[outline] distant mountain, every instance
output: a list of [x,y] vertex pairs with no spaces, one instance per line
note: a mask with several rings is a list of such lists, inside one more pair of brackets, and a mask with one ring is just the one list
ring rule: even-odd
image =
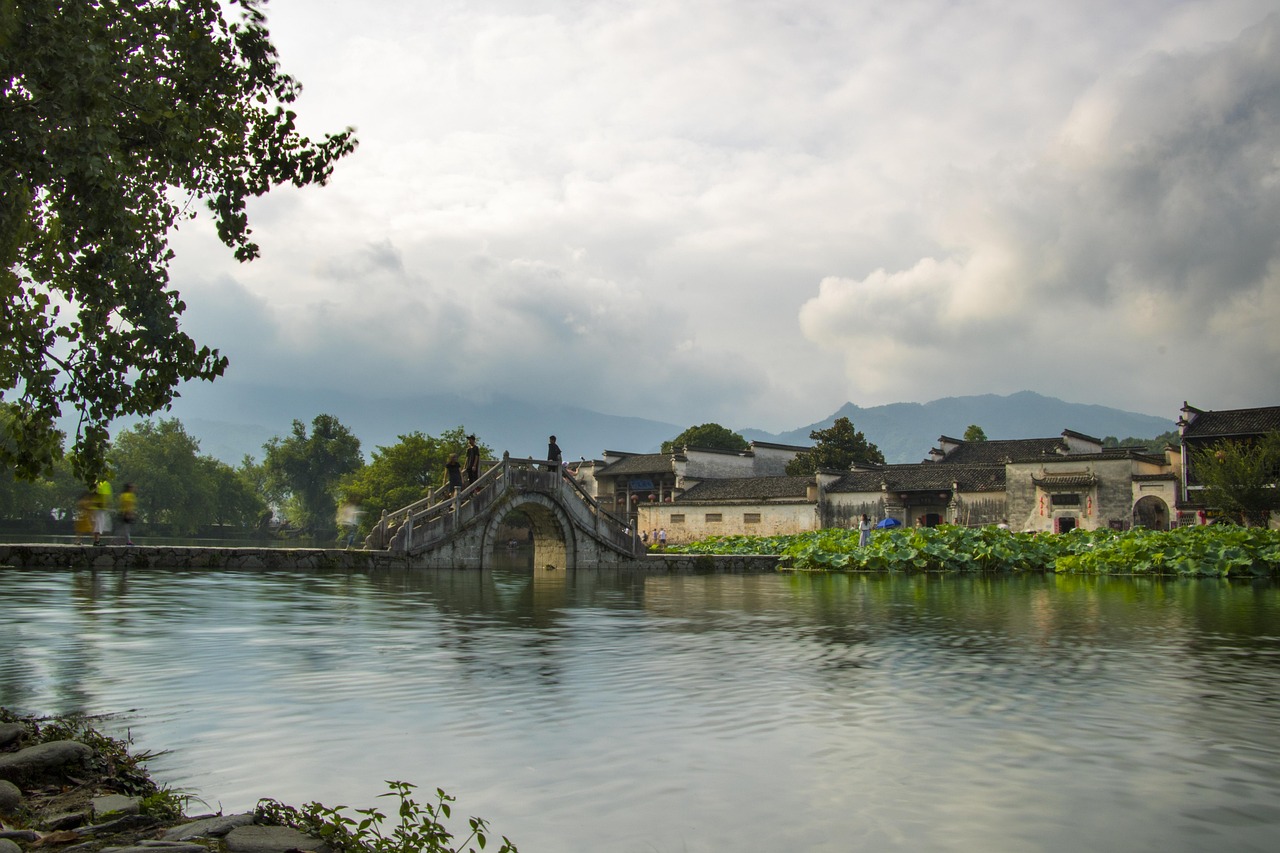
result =
[[[548,435],[555,434],[567,460],[600,458],[605,450],[652,452],[690,426],[637,417],[608,415],[582,407],[566,407],[558,402],[534,403],[498,397],[476,402],[450,395],[427,395],[375,400],[355,392],[242,386],[209,391],[206,385],[188,389],[165,417],[177,417],[200,443],[202,452],[238,467],[246,453],[261,462],[264,444],[275,436],[287,435],[295,418],[308,425],[317,414],[333,414],[359,437],[366,460],[377,447],[395,444],[399,436],[417,430],[432,436],[462,424],[498,453],[509,451],[514,457],[543,457]],[[960,438],[970,424],[978,424],[991,439],[1049,437],[1068,429],[1098,437],[1154,437],[1175,427],[1171,420],[1094,405],[1073,404],[1027,391],[1006,396],[988,395],[946,398],[926,403],[899,403],[867,408],[848,403],[826,419],[779,434],[749,428],[736,430],[749,440],[808,446],[810,431],[828,427],[840,416],[848,417],[893,462],[920,462],[943,434]]]
[[746,439],[798,445],[811,445],[810,432],[830,427],[838,417],[846,417],[876,445],[890,463],[920,462],[942,435],[961,439],[969,424],[979,425],[989,439],[1012,439],[1053,437],[1068,429],[1098,438],[1151,438],[1176,428],[1173,420],[1096,405],[1070,403],[1024,390],[1007,396],[985,395],[945,398],[926,403],[898,403],[866,408],[849,403],[822,421],[779,434],[753,429],[738,430]]
[[396,444],[400,436],[417,430],[431,436],[462,425],[499,454],[507,450],[515,457],[544,458],[549,435],[555,434],[566,460],[601,458],[605,449],[656,453],[661,443],[679,434],[686,427],[638,417],[615,416],[553,402],[533,403],[506,398],[477,402],[450,395],[435,395],[376,400],[352,392],[334,391],[318,395],[312,390],[240,386],[232,393],[213,395],[196,386],[174,403],[172,411],[160,417],[176,417],[200,444],[202,452],[237,467],[246,453],[261,462],[264,444],[273,437],[288,435],[296,418],[308,426],[317,414],[332,414],[359,438],[366,461],[374,449]]

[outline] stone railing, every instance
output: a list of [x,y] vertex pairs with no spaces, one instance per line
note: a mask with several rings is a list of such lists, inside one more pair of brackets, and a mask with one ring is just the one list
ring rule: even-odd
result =
[[539,493],[553,496],[578,527],[588,531],[601,543],[622,554],[635,555],[641,551],[635,532],[622,520],[607,511],[556,463],[546,460],[514,459],[504,452],[503,459],[483,473],[475,483],[455,492],[446,486],[434,491],[427,497],[399,510],[383,515],[365,542],[368,549],[410,553],[427,549],[450,538],[477,519],[487,516],[493,506],[510,491]]

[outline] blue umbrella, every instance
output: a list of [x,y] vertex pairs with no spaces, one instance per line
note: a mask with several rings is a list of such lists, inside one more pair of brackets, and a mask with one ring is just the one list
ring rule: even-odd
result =
[[875,525],[875,529],[885,529],[899,526],[902,524],[898,519],[889,517],[882,520]]

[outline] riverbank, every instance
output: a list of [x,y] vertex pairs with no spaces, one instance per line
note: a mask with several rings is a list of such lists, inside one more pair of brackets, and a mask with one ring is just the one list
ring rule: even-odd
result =
[[50,720],[22,717],[0,707],[0,853],[11,853],[55,847],[64,851],[126,853],[203,853],[210,850],[231,853],[285,853],[289,851],[330,851],[324,841],[288,827],[269,824],[259,813],[186,815],[187,798],[154,784],[143,765],[148,756],[131,754],[127,744],[101,734],[86,719]]
[[[383,817],[357,825],[341,812],[348,807],[329,808],[313,802],[298,808],[270,799],[259,800],[254,811],[230,815],[184,813],[191,799],[154,784],[144,766],[147,756],[130,753],[128,744],[99,733],[85,718],[51,720],[22,717],[0,707],[0,853],[14,853],[55,847],[68,853],[338,853],[368,850],[382,834]],[[453,798],[438,789],[434,801],[419,804],[412,798],[413,784],[391,782],[391,794],[400,800],[390,830],[397,843],[375,849],[411,853],[456,853],[476,842],[482,850],[491,837],[487,822],[474,816],[467,821],[469,831],[459,840],[445,824]],[[503,836],[494,853],[518,853],[517,848]]]
[[[361,571],[419,569],[408,556],[383,551],[301,548],[74,545],[31,543],[27,544],[0,544],[0,565],[22,568],[54,568],[118,570],[143,569],[283,571]],[[608,567],[648,572],[690,574],[705,573],[749,574],[775,572],[779,564],[778,556],[746,554],[720,555],[649,553],[621,565]]]

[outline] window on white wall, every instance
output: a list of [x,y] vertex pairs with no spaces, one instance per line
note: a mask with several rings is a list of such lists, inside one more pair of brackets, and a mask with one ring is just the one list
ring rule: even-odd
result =
[[744,524],[759,524],[761,521],[761,513],[744,513],[743,518]]
[[707,513],[704,520],[708,523],[722,522],[722,513]]

